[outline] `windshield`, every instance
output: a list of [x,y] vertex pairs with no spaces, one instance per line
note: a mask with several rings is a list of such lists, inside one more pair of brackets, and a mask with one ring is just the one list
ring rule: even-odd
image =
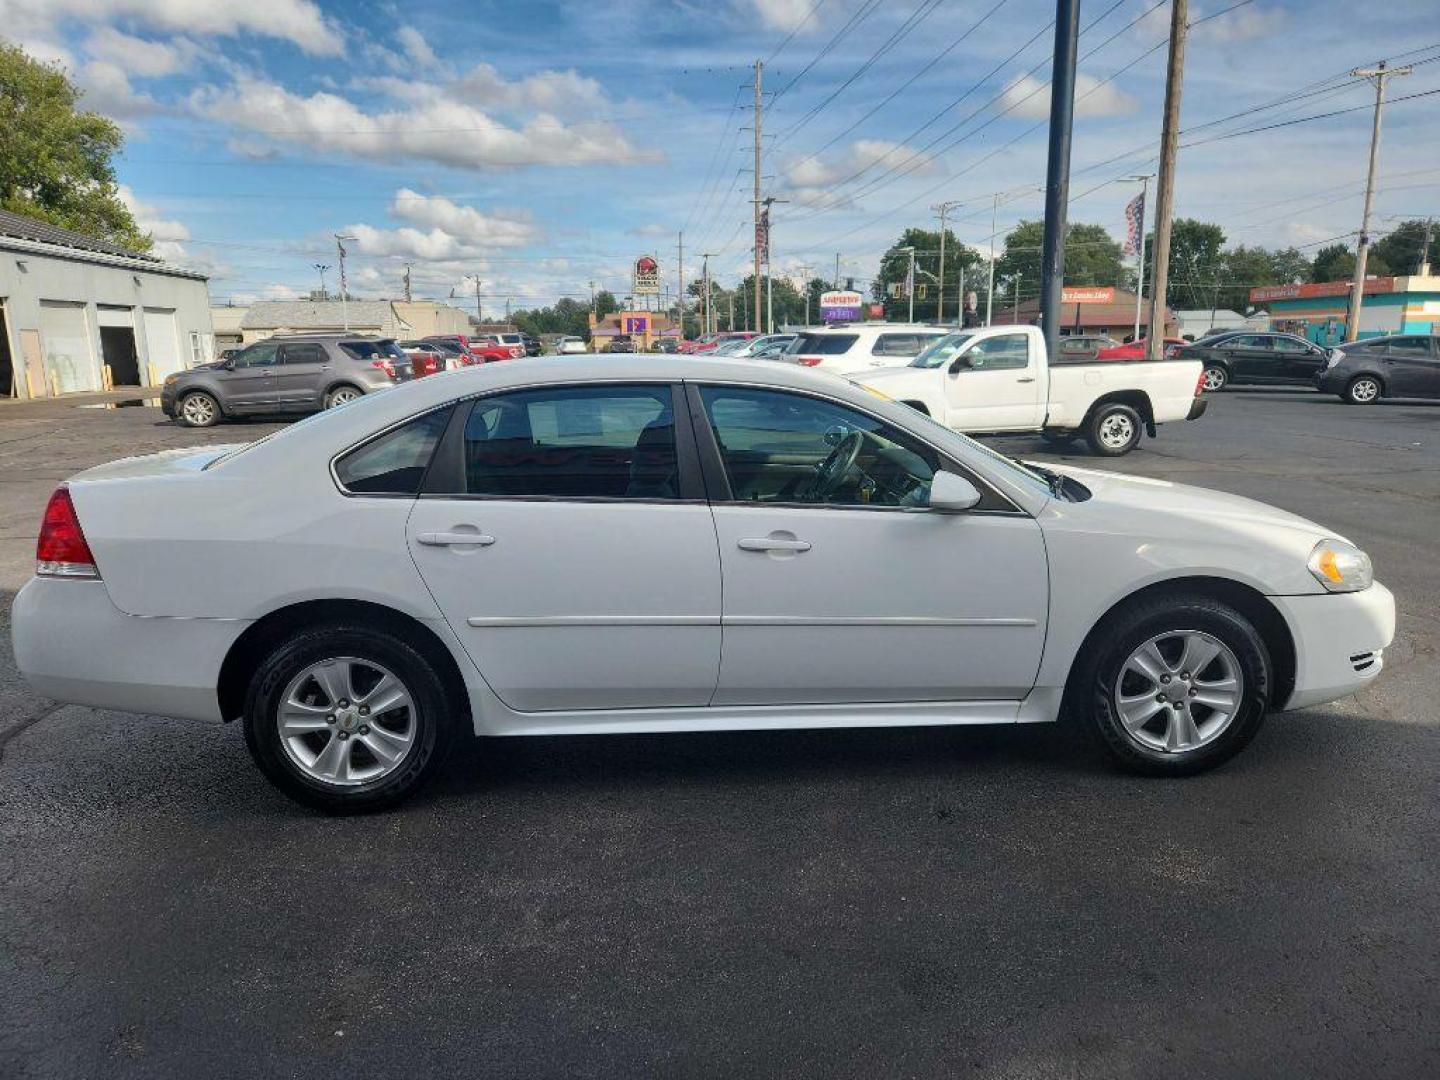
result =
[[936,368],[945,365],[956,356],[961,349],[974,335],[964,332],[948,334],[936,340],[917,355],[908,366],[919,368]]

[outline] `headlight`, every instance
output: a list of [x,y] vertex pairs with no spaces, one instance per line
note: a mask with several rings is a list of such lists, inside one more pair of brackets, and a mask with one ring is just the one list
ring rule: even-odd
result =
[[1342,349],[1337,348],[1333,348],[1328,353],[1325,366],[1325,371],[1337,364],[1343,359],[1345,354]]
[[1368,555],[1353,545],[1334,539],[1326,539],[1317,544],[1312,551],[1307,562],[1307,567],[1313,576],[1330,592],[1355,592],[1369,587],[1373,582],[1373,567]]
[[164,384],[166,386],[174,385],[178,380],[178,375],[174,374],[170,374],[165,377]]

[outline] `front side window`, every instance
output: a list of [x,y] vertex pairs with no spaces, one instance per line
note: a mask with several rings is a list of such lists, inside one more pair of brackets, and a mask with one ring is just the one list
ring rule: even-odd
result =
[[714,386],[700,391],[720,452],[734,501],[840,506],[922,507],[928,504],[931,481],[940,464],[937,452],[876,418],[832,401],[784,392],[749,388]]
[[1029,365],[1028,334],[1001,334],[979,340],[963,355],[964,367],[970,370],[976,371],[1024,369]]
[[1233,348],[1268,350],[1272,348],[1272,342],[1270,338],[1256,335],[1247,335],[1234,339],[1227,344]]
[[279,346],[272,342],[262,342],[251,346],[240,353],[235,359],[234,363],[235,367],[267,367],[276,363]]
[[446,407],[413,420],[348,453],[336,462],[336,476],[347,491],[356,494],[392,494],[415,495],[419,492],[424,475],[450,414],[450,408]]
[[477,400],[466,426],[464,443],[466,490],[469,494],[502,497],[679,499],[679,472],[672,394],[669,385],[560,387],[515,392]]
[[910,366],[918,368],[937,368],[948,364],[973,337],[972,333],[951,333],[938,338],[916,355]]

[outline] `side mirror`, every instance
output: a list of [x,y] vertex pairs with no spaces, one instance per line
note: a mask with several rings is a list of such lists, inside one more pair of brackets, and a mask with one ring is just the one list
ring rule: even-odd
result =
[[969,480],[955,473],[942,471],[933,476],[928,506],[932,509],[944,512],[959,513],[973,509],[981,500],[981,493]]
[[221,365],[222,370],[233,371],[236,365],[234,356],[229,358],[225,359]]
[[949,368],[949,374],[954,375],[964,370],[970,370],[972,365],[968,355],[961,355],[952,362]]

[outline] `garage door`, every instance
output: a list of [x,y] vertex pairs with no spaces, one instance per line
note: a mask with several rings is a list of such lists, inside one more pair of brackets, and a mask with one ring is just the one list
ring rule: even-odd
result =
[[146,308],[143,315],[148,362],[158,383],[167,375],[181,370],[183,365],[180,351],[174,310]]
[[40,301],[40,326],[44,350],[44,361],[48,379],[58,393],[100,389],[100,380],[83,304],[52,301]]

